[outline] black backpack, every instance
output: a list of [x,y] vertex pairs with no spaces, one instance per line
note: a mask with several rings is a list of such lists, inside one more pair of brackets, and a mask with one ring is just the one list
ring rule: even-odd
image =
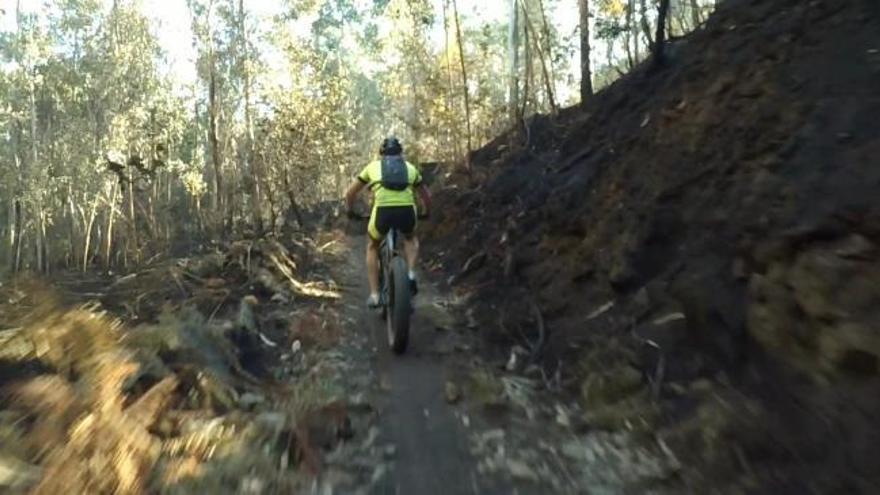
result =
[[381,186],[387,189],[399,191],[405,190],[410,185],[409,180],[408,168],[404,159],[400,156],[387,156],[382,158],[381,167]]

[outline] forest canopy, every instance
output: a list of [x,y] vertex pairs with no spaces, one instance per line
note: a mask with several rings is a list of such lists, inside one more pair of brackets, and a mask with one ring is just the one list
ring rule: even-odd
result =
[[282,2],[255,0],[59,0],[4,2],[0,26],[0,126],[4,143],[0,150],[0,255],[3,271],[130,267],[163,253],[191,248],[190,244],[246,232],[259,233],[302,227],[304,209],[340,196],[354,170],[375,153],[380,137],[393,133],[402,139],[412,161],[467,166],[469,153],[535,113],[552,113],[579,102],[582,74],[598,90],[649,57],[659,7],[668,2],[667,32],[673,37],[694,29],[707,18],[715,3],[705,0],[650,1],[646,0],[512,0],[498,3],[469,0],[289,0]]

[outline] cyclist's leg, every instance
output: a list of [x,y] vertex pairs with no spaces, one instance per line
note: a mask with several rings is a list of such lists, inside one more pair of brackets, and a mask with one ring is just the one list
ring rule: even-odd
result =
[[366,250],[366,259],[370,297],[370,303],[379,304],[379,250],[381,235],[376,226],[377,208],[373,208],[368,228],[368,240]]
[[404,253],[407,263],[411,279],[414,279],[414,271],[416,267],[419,250],[419,241],[415,233],[413,233],[404,237]]
[[419,250],[419,241],[416,234],[417,220],[417,215],[416,208],[413,207],[411,220],[408,218],[407,227],[404,231],[404,236],[403,249],[408,268],[408,277],[410,281],[412,291],[414,294],[418,292],[415,270],[417,265]]

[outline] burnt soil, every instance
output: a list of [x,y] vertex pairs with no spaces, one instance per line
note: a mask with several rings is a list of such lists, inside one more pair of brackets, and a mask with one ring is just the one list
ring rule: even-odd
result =
[[[433,226],[427,243],[457,292],[471,295],[468,317],[477,321],[487,354],[504,363],[512,346],[523,346],[548,375],[557,373],[568,396],[589,410],[597,407],[591,377],[626,366],[636,369],[660,412],[650,431],[664,440],[686,466],[678,476],[686,487],[783,493],[876,492],[880,486],[880,438],[875,420],[880,408],[880,118],[880,3],[875,1],[728,0],[700,30],[669,45],[667,62],[659,70],[644,65],[581,105],[552,116],[538,116],[473,153],[470,171],[452,172],[442,179]],[[586,417],[583,428],[599,428]]]

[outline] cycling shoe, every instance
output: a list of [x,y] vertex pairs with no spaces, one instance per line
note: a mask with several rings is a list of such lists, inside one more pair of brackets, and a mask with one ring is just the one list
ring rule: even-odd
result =
[[377,309],[381,307],[381,299],[377,296],[378,297],[369,296],[367,299],[367,307],[370,309]]

